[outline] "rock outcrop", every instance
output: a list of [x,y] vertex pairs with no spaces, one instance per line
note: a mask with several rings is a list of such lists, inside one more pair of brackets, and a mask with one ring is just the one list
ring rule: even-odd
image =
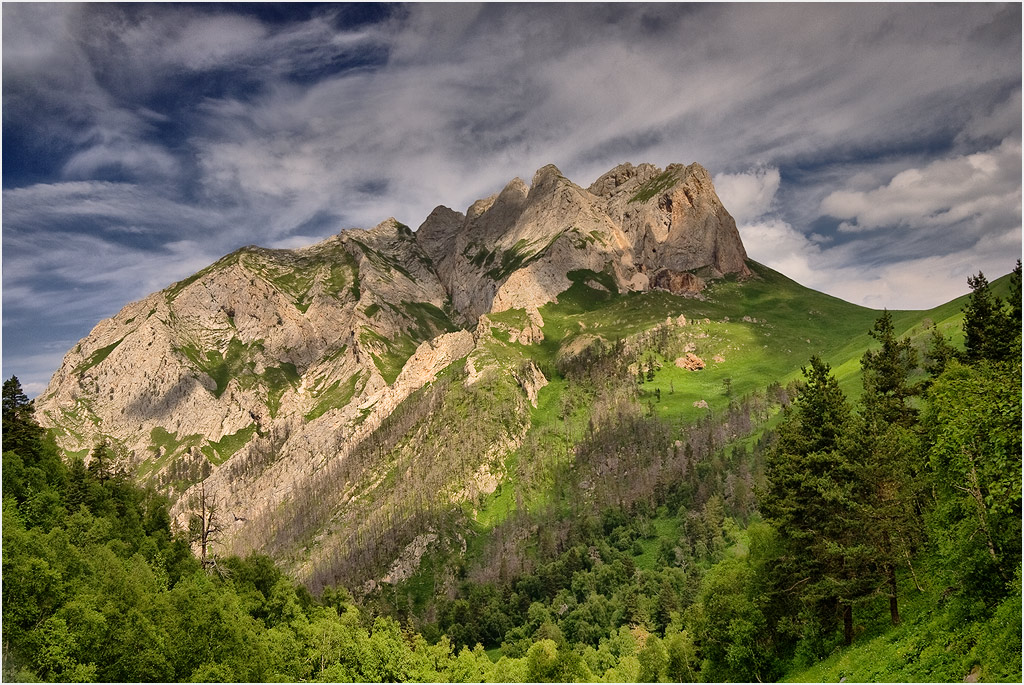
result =
[[697,293],[704,285],[702,276],[714,278],[731,273],[747,276],[746,254],[734,222],[717,197],[708,172],[698,164],[670,166],[663,171],[649,164],[623,164],[603,175],[586,190],[567,180],[553,164],[538,170],[529,186],[515,178],[497,195],[475,202],[464,215],[438,206],[417,231],[417,238],[437,266],[438,274],[452,296],[453,305],[466,321],[474,321],[487,312],[536,307],[555,300],[571,283],[567,274],[581,270],[609,273],[620,292],[660,287],[677,293]]
[[705,368],[705,362],[699,357],[691,352],[689,352],[683,357],[677,358],[675,361],[675,365],[680,368],[691,371],[697,371]]
[[664,290],[679,295],[689,295],[699,293],[705,286],[704,280],[695,274],[688,272],[679,272],[672,269],[661,269],[656,274],[650,285],[654,288]]

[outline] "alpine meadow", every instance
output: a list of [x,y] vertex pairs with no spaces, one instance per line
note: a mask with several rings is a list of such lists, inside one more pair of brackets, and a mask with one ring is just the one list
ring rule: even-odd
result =
[[1020,92],[1018,59],[1020,6],[750,6],[714,5],[319,5],[4,6],[4,337],[2,441],[2,680],[25,682],[1022,682],[1022,312],[1020,244]]

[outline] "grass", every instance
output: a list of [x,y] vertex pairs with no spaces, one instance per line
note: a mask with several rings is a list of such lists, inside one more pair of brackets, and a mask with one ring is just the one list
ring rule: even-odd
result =
[[318,283],[320,292],[342,298],[353,281],[358,268],[355,260],[341,243],[331,243],[310,254],[298,255],[284,251],[251,248],[246,252],[243,264],[250,271],[258,275],[277,290],[286,295],[300,312],[306,313],[312,302],[312,295]]
[[355,238],[349,238],[353,243],[357,245],[370,262],[374,266],[381,271],[386,280],[392,271],[397,271],[410,280],[414,280],[413,276],[402,264],[383,253],[371,247],[365,243]]
[[[767,267],[751,262],[750,267],[757,277],[743,282],[731,277],[712,283],[701,299],[682,298],[658,291],[617,295],[592,287],[608,274],[572,271],[573,286],[559,296],[558,303],[542,306],[545,340],[532,355],[539,360],[553,361],[561,347],[581,335],[595,335],[611,341],[647,330],[671,317],[685,316],[688,324],[677,332],[690,337],[696,353],[707,363],[703,371],[691,372],[676,368],[672,360],[654,356],[661,366],[652,382],[643,383],[644,400],[652,400],[659,415],[694,420],[700,415],[692,403],[704,399],[714,411],[729,406],[723,382],[730,378],[732,394],[737,397],[761,389],[774,382],[785,384],[801,377],[800,370],[815,353],[831,364],[843,390],[853,399],[860,395],[860,358],[874,342],[867,333],[882,312],[859,306],[806,288]],[[930,335],[923,322],[931,320],[957,342],[966,296],[930,310],[892,312],[898,336],[908,335],[922,348]],[[1006,288],[1001,278],[993,288]],[[656,390],[660,390],[662,400],[656,401]],[[725,360],[714,362],[715,355]]]
[[108,345],[96,350],[80,365],[75,369],[74,373],[80,374],[97,365],[106,359],[109,354],[124,340],[124,336],[122,338]]
[[370,352],[370,356],[381,375],[389,386],[393,384],[401,372],[409,358],[414,354],[418,346],[417,342],[411,335],[401,335],[392,340],[383,339],[382,336],[377,336],[385,341],[376,352]]
[[218,465],[224,463],[240,449],[248,443],[257,432],[257,427],[254,423],[234,433],[223,437],[217,442],[209,442],[200,449],[212,464]]
[[343,381],[338,380],[321,392],[313,395],[318,400],[313,408],[305,416],[306,421],[312,421],[321,416],[331,409],[345,407],[356,393],[356,387],[362,375],[358,372]]
[[161,427],[157,426],[152,429],[150,435],[150,450],[154,453],[153,457],[146,459],[137,467],[137,474],[139,478],[147,478],[158,473],[173,460],[193,448],[199,448],[203,442],[203,437],[197,433],[179,438],[177,433],[172,433]]
[[665,540],[675,543],[681,534],[678,517],[668,515],[666,511],[661,511],[651,522],[655,536],[639,539],[640,545],[643,551],[640,555],[634,556],[634,562],[638,568],[654,571],[658,569],[657,559],[660,549],[661,542]]
[[282,362],[278,367],[266,367],[263,375],[264,383],[267,390],[267,404],[271,419],[275,418],[280,408],[281,397],[288,388],[296,388],[301,382],[301,378],[295,366],[287,362]]
[[[502,281],[506,279],[513,273],[541,257],[562,234],[565,231],[554,234],[547,243],[537,249],[538,241],[528,241],[522,238],[510,249],[500,253],[500,260],[498,265],[486,272],[488,277],[496,281]],[[495,258],[498,254],[497,250],[489,256]]]
[[649,180],[639,187],[636,193],[629,199],[628,203],[645,202],[649,200],[672,187],[678,181],[678,177],[674,171],[666,171]]
[[196,348],[189,346],[181,347],[180,351],[200,370],[210,377],[215,383],[214,396],[219,398],[223,393],[232,379],[245,375],[256,376],[252,371],[254,366],[252,358],[254,352],[263,349],[262,341],[257,340],[247,344],[242,342],[237,338],[232,338],[229,342],[227,348],[223,353],[218,350],[210,350],[203,354]]
[[[684,298],[661,292],[618,294],[610,274],[584,270],[569,273],[573,285],[553,302],[542,307],[544,341],[531,347],[507,342],[507,336],[495,335],[473,355],[477,369],[493,367],[509,370],[526,359],[535,360],[550,381],[538,394],[538,407],[531,410],[531,432],[538,437],[539,449],[552,454],[566,452],[564,425],[587,421],[588,408],[578,407],[574,416],[563,416],[568,383],[553,372],[554,362],[565,346],[580,336],[599,336],[608,341],[634,336],[683,315],[688,325],[668,328],[707,362],[704,370],[691,372],[675,366],[674,360],[649,350],[642,357],[657,362],[653,380],[640,384],[640,400],[665,420],[680,427],[691,424],[710,412],[725,411],[732,399],[801,377],[800,369],[816,353],[832,364],[847,393],[856,397],[860,388],[860,358],[873,342],[867,332],[882,312],[855,305],[806,288],[762,265],[750,263],[757,277],[750,280],[724,279],[713,283],[702,299]],[[515,459],[529,457],[520,450],[507,458],[503,486],[482,501],[475,516],[478,532],[484,534],[514,512],[516,491],[523,486],[515,480]],[[928,334],[924,324],[929,319],[952,333],[960,326],[963,298],[931,310],[893,312],[897,330],[923,342]],[[536,511],[549,504],[551,494],[542,488],[519,493],[527,511]],[[493,322],[519,328],[528,322],[525,310],[510,310],[488,315]],[[639,563],[653,562],[659,542],[645,540]],[[708,403],[709,409],[693,406],[702,400]],[[483,548],[470,542],[470,554]],[[757,439],[756,435],[745,438],[747,443]]]
[[1021,608],[1019,591],[992,610],[975,608],[967,612],[944,598],[945,585],[929,572],[927,559],[919,559],[919,575],[924,583],[924,591],[918,591],[910,580],[903,577],[900,589],[900,626],[890,625],[887,598],[879,597],[874,602],[859,608],[855,618],[856,637],[853,646],[838,648],[826,658],[811,665],[791,669],[781,680],[785,682],[838,682],[841,678],[851,682],[962,682],[973,670],[982,682],[1020,682],[1021,664],[1020,642]]
[[398,305],[387,303],[388,307],[403,317],[407,323],[405,332],[392,339],[388,339],[368,326],[363,326],[360,331],[360,343],[367,348],[376,367],[388,384],[394,383],[407,361],[415,352],[420,343],[432,339],[441,333],[454,331],[459,329],[442,309],[428,302],[403,301]]

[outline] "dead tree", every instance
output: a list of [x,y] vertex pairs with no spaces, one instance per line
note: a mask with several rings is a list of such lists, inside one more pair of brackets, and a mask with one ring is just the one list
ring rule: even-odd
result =
[[203,568],[209,571],[215,567],[216,562],[211,553],[210,549],[213,544],[219,541],[221,530],[219,518],[219,510],[213,497],[206,494],[205,481],[200,484],[200,490],[197,501],[193,499],[193,506],[198,509],[191,514],[189,523],[190,541],[193,545],[198,543],[200,551],[200,560]]

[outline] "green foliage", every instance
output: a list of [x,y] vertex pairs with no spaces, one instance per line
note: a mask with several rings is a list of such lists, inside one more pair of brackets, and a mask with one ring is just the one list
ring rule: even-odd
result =
[[368,326],[363,326],[360,330],[360,343],[368,350],[375,365],[388,384],[394,383],[405,364],[423,341],[430,340],[443,333],[459,329],[443,310],[428,302],[416,302],[404,301],[397,305],[387,305],[404,318],[404,332],[391,339],[384,337]]
[[1021,369],[1019,361],[1015,364],[995,364],[988,362],[966,367],[953,361],[932,387],[924,423],[928,434],[928,462],[933,474],[937,501],[931,516],[930,534],[947,562],[952,578],[967,593],[990,600],[1003,596],[1021,556],[1021,398],[1019,381]]
[[[806,384],[779,426],[777,443],[769,453],[766,465],[766,488],[760,499],[761,511],[778,532],[782,553],[778,565],[771,571],[791,580],[798,592],[800,609],[812,626],[820,624],[826,632],[835,625],[837,606],[845,615],[846,639],[851,640],[850,615],[853,603],[868,591],[873,579],[865,570],[865,550],[860,539],[856,513],[858,483],[854,464],[850,461],[844,439],[851,422],[850,408],[828,365],[813,356],[810,367],[804,369]],[[777,597],[774,601],[786,601],[786,597]]]
[[226,435],[216,442],[209,442],[203,446],[202,451],[213,464],[220,464],[226,461],[250,441],[257,431],[257,424],[252,424],[232,434]]
[[414,280],[413,276],[401,263],[367,244],[355,238],[351,238],[351,242],[358,246],[358,247],[367,258],[382,274],[385,279],[390,278],[393,271],[396,271],[409,280]]
[[979,272],[976,276],[969,277],[968,282],[972,290],[971,298],[965,311],[964,325],[965,345],[964,356],[967,361],[974,362],[984,359],[999,360],[1007,358],[1014,337],[1006,335],[1011,316],[1003,310],[1001,299],[992,295],[989,284],[983,273]]
[[645,202],[673,187],[678,181],[678,177],[675,171],[668,170],[649,180],[639,187],[636,193],[629,199],[628,203]]
[[[478,353],[496,372],[466,387],[460,366],[398,408],[360,451],[323,471],[323,484],[354,483],[369,473],[382,487],[353,493],[363,507],[336,525],[352,527],[364,542],[320,550],[339,559],[373,555],[383,568],[424,528],[468,544],[456,568],[441,547],[430,550],[413,579],[366,601],[393,616],[377,616],[331,587],[316,601],[262,557],[220,559],[221,574],[203,572],[183,539],[172,537],[165,503],[106,468],[64,465],[41,437],[16,378],[4,392],[4,674],[7,679],[225,681],[766,680],[786,675],[811,680],[960,680],[975,667],[983,679],[1020,679],[1020,367],[985,361],[969,365],[945,358],[926,396],[917,396],[915,351],[924,336],[960,323],[949,307],[933,310],[936,326],[919,325],[921,313],[885,313],[864,336],[876,313],[802,290],[756,264],[761,281],[717,283],[700,302],[660,293],[619,295],[606,272],[573,272],[573,287],[543,311],[545,341],[532,347],[489,339]],[[361,335],[391,383],[420,340],[452,325],[441,308],[405,302],[391,308],[409,324],[402,340]],[[295,367],[249,373],[242,349],[199,360],[213,371],[281,394],[299,381]],[[521,448],[486,459],[501,484],[452,506],[454,488],[479,470],[487,446],[525,433]],[[273,535],[306,544],[338,512],[327,502],[294,501],[295,528],[283,527]],[[804,385],[789,411],[774,419],[771,402],[752,391],[792,374],[809,355]],[[513,376],[535,363],[550,381],[531,412]],[[314,391],[314,417],[351,400],[357,378]],[[160,461],[201,443],[201,437],[153,431]],[[721,351],[726,360],[691,374],[671,362],[688,343],[707,359]],[[255,424],[204,449],[215,459],[226,458],[256,431]],[[898,590],[903,606],[901,625],[888,626],[887,604]],[[925,512],[927,538],[912,535],[909,512]],[[774,447],[755,433],[756,423],[777,422]],[[840,623],[849,616],[856,642],[840,648]],[[852,380],[864,382],[856,412],[845,399]],[[688,326],[655,326],[685,312]],[[794,393],[775,385],[771,397],[786,403]],[[759,521],[751,494],[760,488],[764,522]],[[440,588],[455,584],[455,598],[433,598]],[[443,479],[423,463],[444,459]],[[445,445],[445,452],[423,452],[430,440]],[[524,313],[504,313],[512,326]],[[889,573],[895,562],[912,573]],[[709,410],[691,407],[706,396]],[[92,464],[110,463],[105,451]]]
[[312,395],[316,400],[314,407],[304,416],[308,422],[318,418],[331,409],[345,407],[356,393],[357,385],[362,377],[361,373],[355,373],[343,381],[338,380],[322,391],[314,389]]
[[863,371],[865,417],[874,430],[883,425],[896,425],[908,427],[915,422],[917,412],[909,403],[911,397],[919,394],[919,388],[909,380],[919,360],[908,336],[897,340],[891,313],[885,311],[869,332],[870,336],[882,345],[880,349],[868,349],[860,360]]
[[301,378],[294,364],[287,362],[283,362],[278,366],[265,368],[263,375],[263,380],[267,393],[267,406],[271,418],[275,418],[280,408],[280,401],[285,391],[290,388],[297,388],[301,382]]
[[251,358],[254,351],[262,348],[262,341],[255,341],[248,343],[244,343],[234,336],[229,342],[225,351],[209,350],[203,354],[199,349],[188,346],[179,349],[196,367],[211,378],[215,383],[214,396],[219,398],[232,380],[246,373],[253,375],[254,363]]
[[33,462],[43,457],[43,431],[36,421],[33,402],[29,400],[16,375],[3,382],[2,393],[2,409],[3,423],[2,444],[4,453],[11,451],[20,453],[23,458]]
[[472,261],[475,266],[487,266],[496,261],[496,265],[485,273],[488,277],[496,281],[502,281],[508,278],[511,274],[535,261],[544,255],[554,242],[564,233],[560,232],[550,238],[547,243],[543,244],[539,241],[529,241],[521,239],[509,249],[503,252],[482,250]]
[[83,363],[76,367],[74,373],[80,374],[97,365],[107,358],[112,351],[122,342],[124,337],[108,345],[94,351]]

